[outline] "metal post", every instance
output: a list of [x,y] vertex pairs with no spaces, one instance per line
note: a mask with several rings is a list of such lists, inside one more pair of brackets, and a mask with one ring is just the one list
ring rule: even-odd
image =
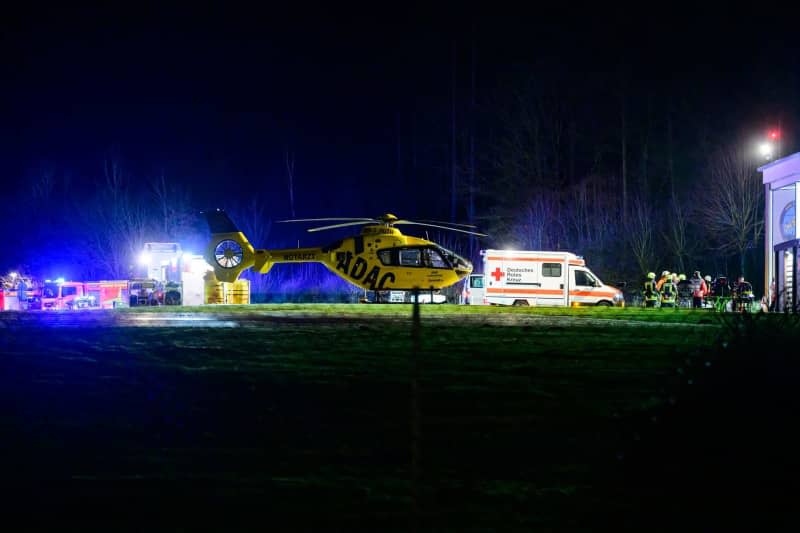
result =
[[412,292],[414,299],[412,317],[412,329],[411,333],[412,341],[410,368],[411,372],[411,470],[411,532],[418,532],[419,520],[419,465],[420,447],[419,396],[419,354],[421,350],[421,327],[419,298],[420,294],[419,288],[415,287]]
[[[765,198],[765,202],[764,219],[765,223],[764,234],[765,245],[764,270],[764,291],[769,299],[769,292],[770,282],[769,277],[771,269],[770,268],[770,260],[772,249],[772,236],[773,226],[772,221],[770,184],[764,184]],[[777,279],[776,281],[776,288],[777,286]]]
[[[780,267],[779,254],[780,252],[776,251],[773,253],[774,257],[774,270],[773,270],[775,285],[775,309],[777,313],[781,304],[780,297],[780,288],[781,286],[779,274]],[[784,301],[785,299],[785,292],[784,294]]]
[[797,278],[798,266],[797,262],[798,256],[798,247],[794,246],[792,249],[793,262],[792,267],[792,311],[797,314],[798,308],[797,298],[798,294],[797,283],[798,282]]

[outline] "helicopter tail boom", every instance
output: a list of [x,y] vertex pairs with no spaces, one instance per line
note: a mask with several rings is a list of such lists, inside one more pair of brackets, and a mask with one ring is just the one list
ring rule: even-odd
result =
[[244,270],[250,268],[262,274],[267,274],[275,263],[323,262],[324,252],[319,248],[304,248],[272,250],[255,249],[226,213],[221,210],[211,210],[204,212],[212,237],[204,255],[205,259],[214,269],[215,276],[219,281],[230,282],[236,281]]

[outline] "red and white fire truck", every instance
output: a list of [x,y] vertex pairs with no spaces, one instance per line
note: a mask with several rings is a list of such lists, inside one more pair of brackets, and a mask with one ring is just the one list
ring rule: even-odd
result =
[[42,286],[41,299],[41,309],[46,310],[63,310],[97,308],[108,309],[121,305],[125,298],[124,292],[128,289],[128,280],[109,280],[86,282],[79,282],[58,280],[54,281],[47,280]]

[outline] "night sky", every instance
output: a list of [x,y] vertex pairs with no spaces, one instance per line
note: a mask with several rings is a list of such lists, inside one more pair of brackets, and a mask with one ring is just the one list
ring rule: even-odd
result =
[[[490,152],[504,130],[499,111],[522,77],[556,79],[559,97],[582,113],[577,164],[581,173],[596,169],[596,146],[609,145],[601,165],[610,172],[620,167],[614,144],[618,134],[619,87],[624,85],[628,99],[633,143],[641,136],[634,128],[666,106],[675,111],[676,162],[689,182],[703,151],[697,139],[718,143],[742,134],[757,136],[780,123],[784,154],[793,151],[798,100],[796,74],[800,61],[788,16],[748,9],[648,8],[646,13],[624,9],[512,10],[447,6],[387,6],[365,10],[310,4],[290,10],[273,7],[209,10],[193,5],[176,8],[130,6],[100,9],[43,7],[26,12],[7,11],[0,21],[2,98],[0,169],[7,192],[25,192],[26,177],[44,160],[69,176],[75,194],[90,190],[101,176],[102,159],[116,146],[135,185],[162,171],[187,188],[197,209],[245,201],[257,192],[272,219],[288,217],[284,153],[287,148],[295,155],[297,216],[373,216],[383,212],[449,219],[447,155],[450,132],[453,66],[459,129],[467,122],[474,63],[476,102],[484,117],[477,130],[477,150]],[[486,156],[479,171],[491,181],[492,161]],[[408,171],[412,157],[419,166],[413,175]]]

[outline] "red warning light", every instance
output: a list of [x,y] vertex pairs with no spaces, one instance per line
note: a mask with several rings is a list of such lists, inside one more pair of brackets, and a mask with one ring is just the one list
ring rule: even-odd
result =
[[775,139],[779,138],[780,134],[777,130],[774,130],[769,133],[770,138]]

